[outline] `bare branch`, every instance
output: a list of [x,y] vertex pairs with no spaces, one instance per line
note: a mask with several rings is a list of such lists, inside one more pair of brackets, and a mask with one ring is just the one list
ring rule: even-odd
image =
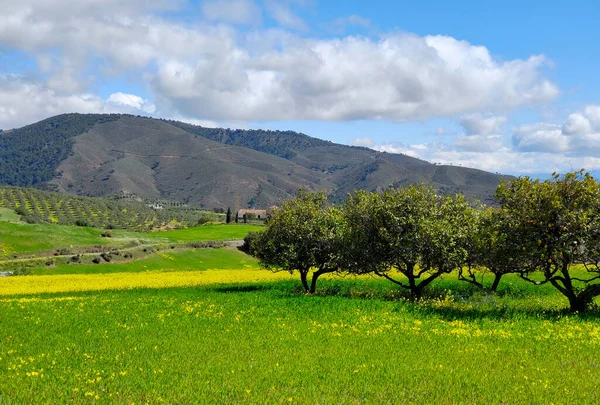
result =
[[385,278],[390,281],[404,288],[409,289],[410,287],[396,280],[384,273],[376,272],[375,273],[375,274],[381,277]]

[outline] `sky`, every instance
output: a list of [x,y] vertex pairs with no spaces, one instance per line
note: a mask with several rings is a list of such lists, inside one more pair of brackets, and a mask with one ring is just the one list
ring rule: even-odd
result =
[[553,171],[600,170],[600,84],[599,75],[600,3],[595,0],[549,1],[427,1],[209,0],[0,0],[0,129],[17,128],[60,113],[75,112],[87,113],[116,112],[180,120],[206,126],[292,130],[335,142],[414,156],[432,162],[464,166],[508,174],[546,176]]

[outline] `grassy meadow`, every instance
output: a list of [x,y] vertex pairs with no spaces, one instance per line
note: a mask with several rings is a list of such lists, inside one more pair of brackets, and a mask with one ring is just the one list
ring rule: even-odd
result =
[[0,260],[22,255],[29,255],[39,252],[45,252],[50,255],[54,250],[62,248],[79,248],[96,245],[108,245],[118,247],[122,247],[134,241],[141,243],[158,243],[204,241],[238,240],[243,238],[251,231],[261,230],[261,226],[251,225],[209,225],[159,232],[137,232],[122,230],[111,230],[112,237],[108,238],[102,237],[103,229],[87,227],[63,226],[48,224],[30,224],[0,220]]
[[484,293],[450,275],[434,283],[423,303],[406,300],[406,294],[386,281],[369,277],[322,277],[315,297],[302,294],[298,277],[285,272],[275,273],[260,269],[256,260],[233,248],[169,248],[169,243],[222,239],[241,239],[249,231],[261,228],[243,225],[217,225],[154,233],[114,231],[113,238],[100,238],[100,229],[51,225],[30,225],[0,222],[0,243],[20,252],[42,252],[71,244],[124,243],[128,240],[145,240],[166,246],[153,254],[129,261],[94,264],[60,264],[31,268],[32,275],[0,278],[0,404],[74,404],[273,403],[290,404],[503,403],[508,404],[599,403],[598,376],[600,369],[600,326],[598,310],[581,316],[566,315],[567,301],[549,285],[535,287],[513,276],[505,276],[497,294]]
[[[321,295],[309,297],[298,292],[296,279],[283,272],[275,274],[259,270],[211,270],[194,272],[134,273],[14,277],[0,280],[0,393],[4,403],[296,403],[591,403],[598,403],[597,375],[600,364],[600,325],[594,313],[584,317],[562,316],[560,300],[537,300],[540,294],[553,294],[549,288],[536,291],[514,279],[497,295],[471,295],[468,303],[459,297],[442,296],[417,304],[391,298],[396,290],[383,281],[367,279],[330,279],[324,281]],[[449,278],[436,287],[438,292],[457,282]],[[24,294],[24,285],[38,286],[36,294]],[[86,284],[85,291],[71,289]]]

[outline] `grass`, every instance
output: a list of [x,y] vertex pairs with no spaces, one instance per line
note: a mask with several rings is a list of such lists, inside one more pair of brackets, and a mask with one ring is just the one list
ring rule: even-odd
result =
[[118,230],[113,230],[113,238],[104,238],[99,235],[104,231],[96,228],[43,224],[35,224],[0,222],[0,258],[9,258],[15,254],[28,254],[38,252],[49,252],[59,248],[88,246],[93,245],[110,245],[121,246],[133,240],[143,239],[144,234],[140,233]]
[[[234,249],[163,249],[155,255],[127,263],[73,264],[33,269],[34,276],[0,278],[0,396],[2,404],[41,403],[285,403],[319,404],[466,403],[599,403],[597,376],[600,369],[600,311],[578,316],[566,315],[566,299],[549,285],[536,287],[510,275],[504,277],[497,294],[484,293],[450,275],[436,281],[420,304],[405,300],[406,294],[387,281],[370,277],[322,277],[315,297],[302,294],[297,276],[260,270],[255,260]],[[195,228],[159,233],[168,242],[232,237],[250,229],[239,225]],[[91,241],[98,229],[52,226],[49,231],[77,232],[45,239]],[[40,236],[45,228],[35,228]]]
[[[453,299],[433,300],[420,304],[394,300],[351,298],[345,293],[362,284],[383,294],[392,287],[379,280],[325,280],[324,291],[338,290],[339,294],[309,297],[296,293],[297,280],[269,282],[259,277],[275,275],[259,271],[240,271],[237,278],[227,279],[235,271],[215,271],[209,284],[198,287],[161,288],[5,297],[0,299],[0,394],[5,404],[36,403],[348,403],[598,403],[597,375],[600,364],[600,327],[595,316],[577,318],[558,315],[537,316],[511,306],[513,289],[496,298],[511,308],[499,316],[475,299],[475,306],[483,305],[477,317],[457,317],[469,306]],[[124,275],[53,276],[48,278],[82,277],[92,281],[97,276],[111,277],[116,286]],[[158,273],[127,273],[128,277],[143,279]],[[169,279],[174,273],[161,273],[159,278]],[[246,276],[251,272],[256,278],[252,283]],[[34,276],[19,279],[43,278]]]
[[59,248],[80,247],[95,245],[108,245],[120,247],[134,240],[138,241],[163,242],[182,242],[243,239],[249,231],[260,230],[262,227],[251,225],[208,225],[169,231],[145,233],[120,230],[112,230],[112,238],[104,238],[99,235],[104,231],[97,228],[44,224],[33,224],[5,222],[0,222],[0,260],[10,258],[16,255],[30,254],[38,252],[44,252],[48,253]]
[[12,209],[4,208],[0,207],[0,221],[7,222],[16,222],[20,221],[20,215],[19,215]]
[[78,274],[126,273],[156,271],[174,271],[178,272],[191,271],[199,271],[211,269],[258,269],[258,260],[235,249],[192,249],[190,250],[173,252],[168,249],[146,258],[129,262],[119,263],[84,264],[64,264],[48,267],[44,266],[30,269],[33,275]]
[[166,238],[170,241],[175,242],[207,241],[218,240],[242,240],[250,231],[259,231],[264,228],[258,225],[238,224],[230,224],[228,225],[205,225],[197,227],[173,230],[162,232],[156,232],[144,234],[151,238],[156,237],[162,239]]

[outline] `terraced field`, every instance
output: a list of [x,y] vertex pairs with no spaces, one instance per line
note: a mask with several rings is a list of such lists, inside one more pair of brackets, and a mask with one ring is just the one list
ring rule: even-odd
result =
[[12,210],[17,210],[24,220],[31,223],[47,223],[67,225],[73,225],[146,231],[159,227],[187,227],[196,225],[200,222],[224,222],[224,215],[189,207],[177,207],[169,206],[163,209],[154,209],[145,204],[140,202],[113,200],[105,198],[96,198],[71,196],[28,188],[10,187],[0,187],[0,208]]

